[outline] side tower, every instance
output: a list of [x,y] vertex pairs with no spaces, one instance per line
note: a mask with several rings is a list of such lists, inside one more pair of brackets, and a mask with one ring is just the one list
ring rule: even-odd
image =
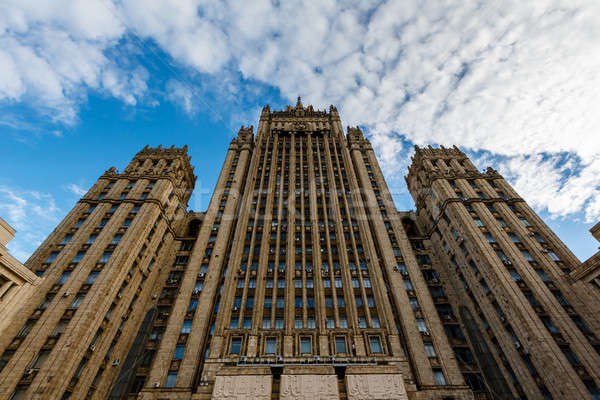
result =
[[580,262],[496,170],[489,168],[483,173],[479,172],[462,151],[456,148],[417,148],[406,181],[417,206],[417,225],[431,240],[433,255],[443,267],[441,272],[443,279],[449,283],[449,295],[458,307],[461,322],[474,346],[477,358],[482,365],[498,364],[515,397],[540,398],[597,398],[600,394],[598,388],[600,359],[598,305],[590,294],[573,286],[570,275]]
[[0,339],[0,397],[15,399],[63,399],[92,397],[100,387],[105,394],[114,383],[143,320],[154,313],[149,306],[154,284],[159,272],[156,261],[168,251],[178,225],[182,222],[195,179],[185,149],[146,148],[138,153],[122,173],[110,168],[77,204],[24,265],[43,278],[36,291],[19,311],[20,319],[4,331]]

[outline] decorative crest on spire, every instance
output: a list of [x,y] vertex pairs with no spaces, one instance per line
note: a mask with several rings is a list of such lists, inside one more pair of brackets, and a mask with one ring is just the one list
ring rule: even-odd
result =
[[301,100],[301,96],[298,96],[297,101],[296,108],[303,108],[303,105]]

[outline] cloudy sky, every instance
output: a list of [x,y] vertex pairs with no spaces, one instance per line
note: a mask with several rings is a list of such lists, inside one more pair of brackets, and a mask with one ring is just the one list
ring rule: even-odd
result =
[[263,103],[279,109],[299,96],[317,108],[338,105],[344,125],[360,125],[372,140],[400,209],[413,207],[402,181],[414,144],[460,145],[482,169],[490,164],[501,171],[581,259],[589,257],[598,247],[587,231],[600,217],[600,2],[593,0],[477,1],[473,0],[329,1],[297,2],[293,1],[97,0],[3,0],[0,4],[0,136],[1,142],[0,215],[19,231],[9,248],[24,261],[103,171],[113,165],[121,169],[143,145],[189,145],[199,179],[191,207],[199,211],[206,206],[229,140],[241,124],[255,124]]

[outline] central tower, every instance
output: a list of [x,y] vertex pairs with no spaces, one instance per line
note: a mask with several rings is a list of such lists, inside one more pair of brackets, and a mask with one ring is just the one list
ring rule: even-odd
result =
[[164,306],[159,302],[158,318],[169,319],[165,327],[155,325],[158,346],[141,397],[154,398],[158,387],[185,390],[191,387],[201,396],[219,398],[251,391],[253,398],[270,398],[273,392],[286,399],[286,393],[328,393],[346,398],[353,389],[369,391],[369,381],[377,398],[391,398],[407,391],[433,390],[468,398],[470,391],[465,384],[425,281],[372,149],[359,128],[351,128],[344,134],[336,107],[321,112],[304,106],[299,97],[296,106],[278,112],[263,108],[257,131],[242,127],[230,147],[209,208],[200,218],[198,231],[185,233],[163,292]]

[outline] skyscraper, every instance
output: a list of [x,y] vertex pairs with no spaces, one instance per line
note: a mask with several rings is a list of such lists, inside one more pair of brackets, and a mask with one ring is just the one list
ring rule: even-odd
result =
[[144,148],[121,173],[109,168],[25,264],[40,277],[36,291],[21,304],[17,316],[0,335],[0,399],[81,399],[433,399],[592,398],[599,395],[598,293],[590,282],[574,281],[569,274],[581,264],[495,170],[479,173],[459,149],[417,149],[407,180],[417,211],[397,211],[371,146],[358,127],[343,131],[337,110],[318,111],[299,103],[277,112],[264,107],[257,130],[243,127],[230,145],[207,211],[186,211],[195,179],[186,148]]

